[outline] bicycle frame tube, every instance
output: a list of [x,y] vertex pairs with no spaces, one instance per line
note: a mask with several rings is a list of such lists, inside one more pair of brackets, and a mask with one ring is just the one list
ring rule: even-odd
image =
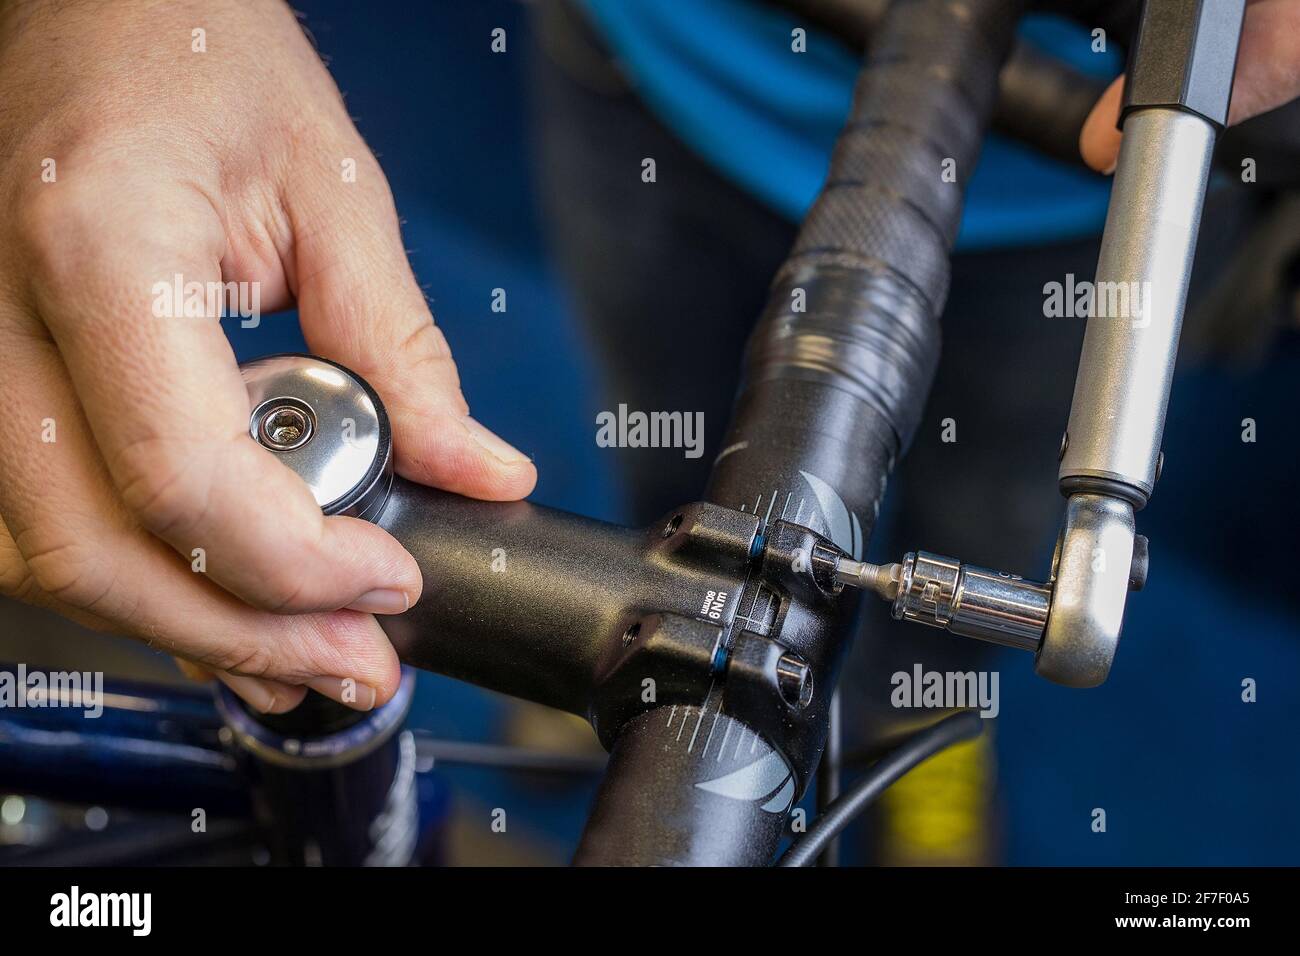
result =
[[[195,688],[172,688],[124,682],[107,682],[100,697],[102,713],[90,720],[83,708],[74,706],[29,706],[0,713],[0,789],[56,800],[188,813],[203,806],[212,816],[248,817],[251,811],[247,789],[234,760],[220,742],[221,721],[209,693]],[[17,673],[13,665],[0,665],[0,672]]]
[[[407,670],[399,693],[386,705],[363,716],[321,696],[317,705],[274,718],[254,718],[223,684],[206,689],[107,680],[95,696],[93,712],[80,699],[49,700],[24,684],[22,668],[0,663],[0,672],[24,691],[24,704],[0,712],[0,790],[56,801],[184,816],[183,832],[219,832],[238,823],[240,837],[254,846],[269,848],[269,861],[277,864],[404,865],[423,860],[436,849],[433,839],[441,812],[439,791],[416,773],[414,738],[400,729],[414,690],[414,673]],[[114,861],[147,862],[149,846],[130,841],[106,852]],[[32,848],[27,861],[46,864],[62,860],[58,846]],[[175,846],[160,856],[187,859],[185,847]],[[208,851],[201,839],[188,848],[191,854]],[[192,831],[201,810],[203,831]]]

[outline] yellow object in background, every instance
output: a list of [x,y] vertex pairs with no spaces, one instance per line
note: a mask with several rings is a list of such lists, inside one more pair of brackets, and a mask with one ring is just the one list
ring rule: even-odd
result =
[[881,796],[878,820],[879,860],[885,865],[985,865],[993,862],[995,844],[994,805],[995,761],[991,731],[987,731],[979,737],[944,750],[906,774]]

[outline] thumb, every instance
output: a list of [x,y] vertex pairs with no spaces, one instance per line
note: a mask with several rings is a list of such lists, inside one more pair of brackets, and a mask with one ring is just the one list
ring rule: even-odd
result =
[[[1227,125],[1233,125],[1280,106],[1300,96],[1300,0],[1249,0],[1240,40]],[[1094,170],[1107,174],[1115,170],[1122,133],[1117,128],[1125,79],[1121,76],[1114,81],[1095,105],[1081,131],[1079,146],[1083,159]]]
[[[327,156],[288,182],[284,201],[294,236],[292,271],[303,334],[312,351],[356,371],[373,386],[385,404],[392,426],[396,470],[408,479],[472,497],[493,500],[514,500],[528,495],[536,483],[536,471],[530,459],[470,416],[452,356],[407,263],[391,193],[380,167],[361,143],[336,158]],[[340,176],[340,164],[344,156],[356,156],[356,177]]]
[[1120,76],[1113,81],[1093,108],[1081,129],[1079,144],[1081,156],[1090,168],[1105,175],[1111,174],[1116,166],[1122,135],[1117,126],[1124,87],[1124,77]]

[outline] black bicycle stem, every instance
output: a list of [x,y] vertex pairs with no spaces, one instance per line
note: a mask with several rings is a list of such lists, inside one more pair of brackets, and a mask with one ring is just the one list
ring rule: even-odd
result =
[[838,557],[860,558],[875,523],[888,475],[916,426],[936,367],[950,249],[959,225],[964,184],[974,168],[1020,7],[1014,0],[902,0],[880,20],[823,188],[774,284],[750,343],[732,424],[702,501],[682,506],[647,529],[627,529],[531,504],[472,501],[393,477],[389,428],[379,396],[349,370],[309,356],[277,356],[247,364],[252,435],[304,478],[327,513],[359,515],[389,530],[416,558],[424,577],[424,596],[406,614],[380,619],[404,662],[589,717],[612,757],[574,861],[581,864],[767,864],[774,855],[788,812],[806,788],[824,748],[829,706],[856,606],[832,579]]

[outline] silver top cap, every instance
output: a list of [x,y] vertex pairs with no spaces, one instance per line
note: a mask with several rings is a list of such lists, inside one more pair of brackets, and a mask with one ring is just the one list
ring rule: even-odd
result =
[[258,359],[241,365],[250,401],[250,435],[292,469],[307,483],[325,514],[373,518],[384,506],[392,480],[391,435],[386,413],[377,395],[363,379],[341,366],[307,355],[285,354]]

